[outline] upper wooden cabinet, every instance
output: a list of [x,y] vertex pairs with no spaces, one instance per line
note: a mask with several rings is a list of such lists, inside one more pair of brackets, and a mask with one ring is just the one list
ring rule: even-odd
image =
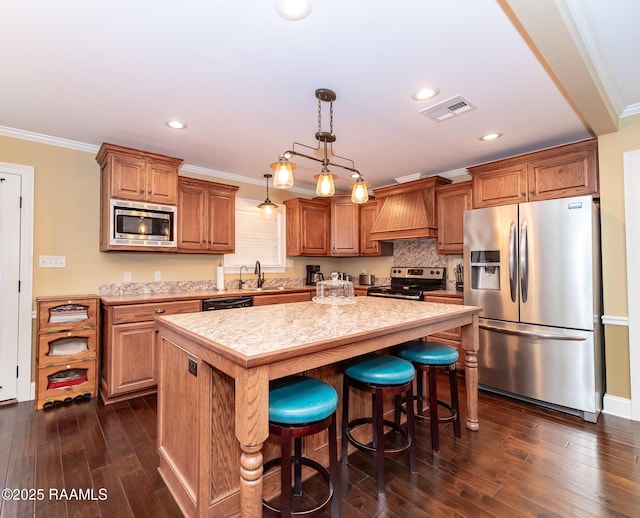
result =
[[379,214],[371,231],[371,239],[384,240],[433,237],[437,237],[437,218],[435,196],[435,186],[450,184],[451,180],[436,176],[387,187],[375,189],[375,194],[380,204]]
[[590,195],[599,196],[599,189],[597,159],[597,138],[579,142],[468,168],[472,176],[473,188],[473,207],[477,208],[582,195]]
[[359,256],[359,205],[352,203],[350,195],[336,195],[331,198],[331,256]]
[[436,247],[437,254],[463,254],[463,240],[464,234],[463,227],[464,219],[463,217],[464,211],[472,208],[472,182],[468,181],[455,184],[437,187],[436,190],[436,202],[438,218],[438,223]]
[[179,177],[178,184],[178,252],[189,253],[233,253],[235,249],[235,194],[239,187],[183,177]]
[[311,200],[297,198],[284,201],[286,212],[286,256],[330,256],[330,204],[326,201]]
[[115,145],[104,143],[97,154],[96,159],[101,168],[102,178],[102,197],[113,198],[170,205],[177,205],[177,192],[178,170],[183,161],[179,159]]
[[379,201],[376,199],[370,200],[367,203],[359,205],[360,230],[359,233],[359,256],[382,256],[393,255],[393,243],[375,240],[371,236],[371,230],[378,216],[379,210]]

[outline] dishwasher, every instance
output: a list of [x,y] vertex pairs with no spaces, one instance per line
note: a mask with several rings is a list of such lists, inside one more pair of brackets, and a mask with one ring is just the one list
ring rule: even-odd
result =
[[236,296],[232,297],[212,298],[202,299],[202,311],[207,311],[248,307],[253,306],[253,296]]

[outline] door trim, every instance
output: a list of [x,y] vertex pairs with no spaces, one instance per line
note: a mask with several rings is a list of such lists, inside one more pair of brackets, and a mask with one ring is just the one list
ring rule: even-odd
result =
[[640,249],[637,245],[640,241],[640,226],[637,222],[640,218],[640,207],[637,201],[640,197],[640,150],[624,152],[624,188],[626,232],[627,295],[629,335],[629,353],[631,400],[631,420],[640,420],[640,294],[637,288],[640,284],[640,275],[637,268],[632,268],[631,265],[637,265],[640,260]]
[[32,366],[32,350],[33,346],[32,333],[33,270],[33,232],[34,210],[34,167],[30,166],[0,162],[0,170],[7,173],[16,174],[21,177],[21,188],[22,204],[20,242],[20,280],[21,288],[19,296],[18,321],[18,360],[19,374],[17,382],[17,401],[25,401],[33,399],[31,378]]

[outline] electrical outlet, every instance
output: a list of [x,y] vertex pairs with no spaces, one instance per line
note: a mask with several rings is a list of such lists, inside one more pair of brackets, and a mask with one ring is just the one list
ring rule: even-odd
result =
[[154,281],[161,281],[161,271],[155,271],[154,274]]
[[132,279],[132,275],[130,271],[125,271],[124,274],[124,282],[131,282]]

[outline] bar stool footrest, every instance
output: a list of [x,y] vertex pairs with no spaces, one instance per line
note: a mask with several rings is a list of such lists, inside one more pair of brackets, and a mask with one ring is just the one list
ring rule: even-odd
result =
[[[291,517],[300,516],[309,517],[324,509],[334,495],[334,489],[331,483],[329,470],[319,463],[311,459],[304,457],[298,459],[292,456],[291,461],[292,467],[296,462],[313,469],[327,482],[329,489],[328,496],[320,503],[316,503],[315,507],[310,507],[291,511]],[[282,458],[278,457],[270,460],[263,465],[263,477],[271,468],[280,467]],[[264,509],[273,513],[279,516],[281,511],[268,503],[267,501],[263,500],[263,505]]]
[[[351,432],[351,428],[364,424],[373,424],[374,418],[364,417],[353,420],[348,423],[346,432],[349,442],[356,448],[361,451],[365,451],[375,455],[378,450],[374,447],[363,443],[354,438]],[[385,419],[383,422],[385,426],[390,428],[395,432],[401,433],[405,440],[405,444],[397,448],[385,448],[385,456],[397,456],[407,451],[411,447],[412,443],[406,431],[402,427],[391,421]]]
[[[450,404],[440,400],[438,400],[437,403],[448,411],[450,415],[442,416],[438,415],[438,422],[441,423],[453,422],[457,417],[457,413]],[[423,415],[416,412],[414,416],[416,420],[425,421],[430,421],[431,419],[429,415]],[[428,402],[428,397],[421,397],[414,396],[414,401],[424,401]],[[406,403],[404,400],[400,407],[401,411],[406,414]],[[429,410],[428,406],[425,410]]]

